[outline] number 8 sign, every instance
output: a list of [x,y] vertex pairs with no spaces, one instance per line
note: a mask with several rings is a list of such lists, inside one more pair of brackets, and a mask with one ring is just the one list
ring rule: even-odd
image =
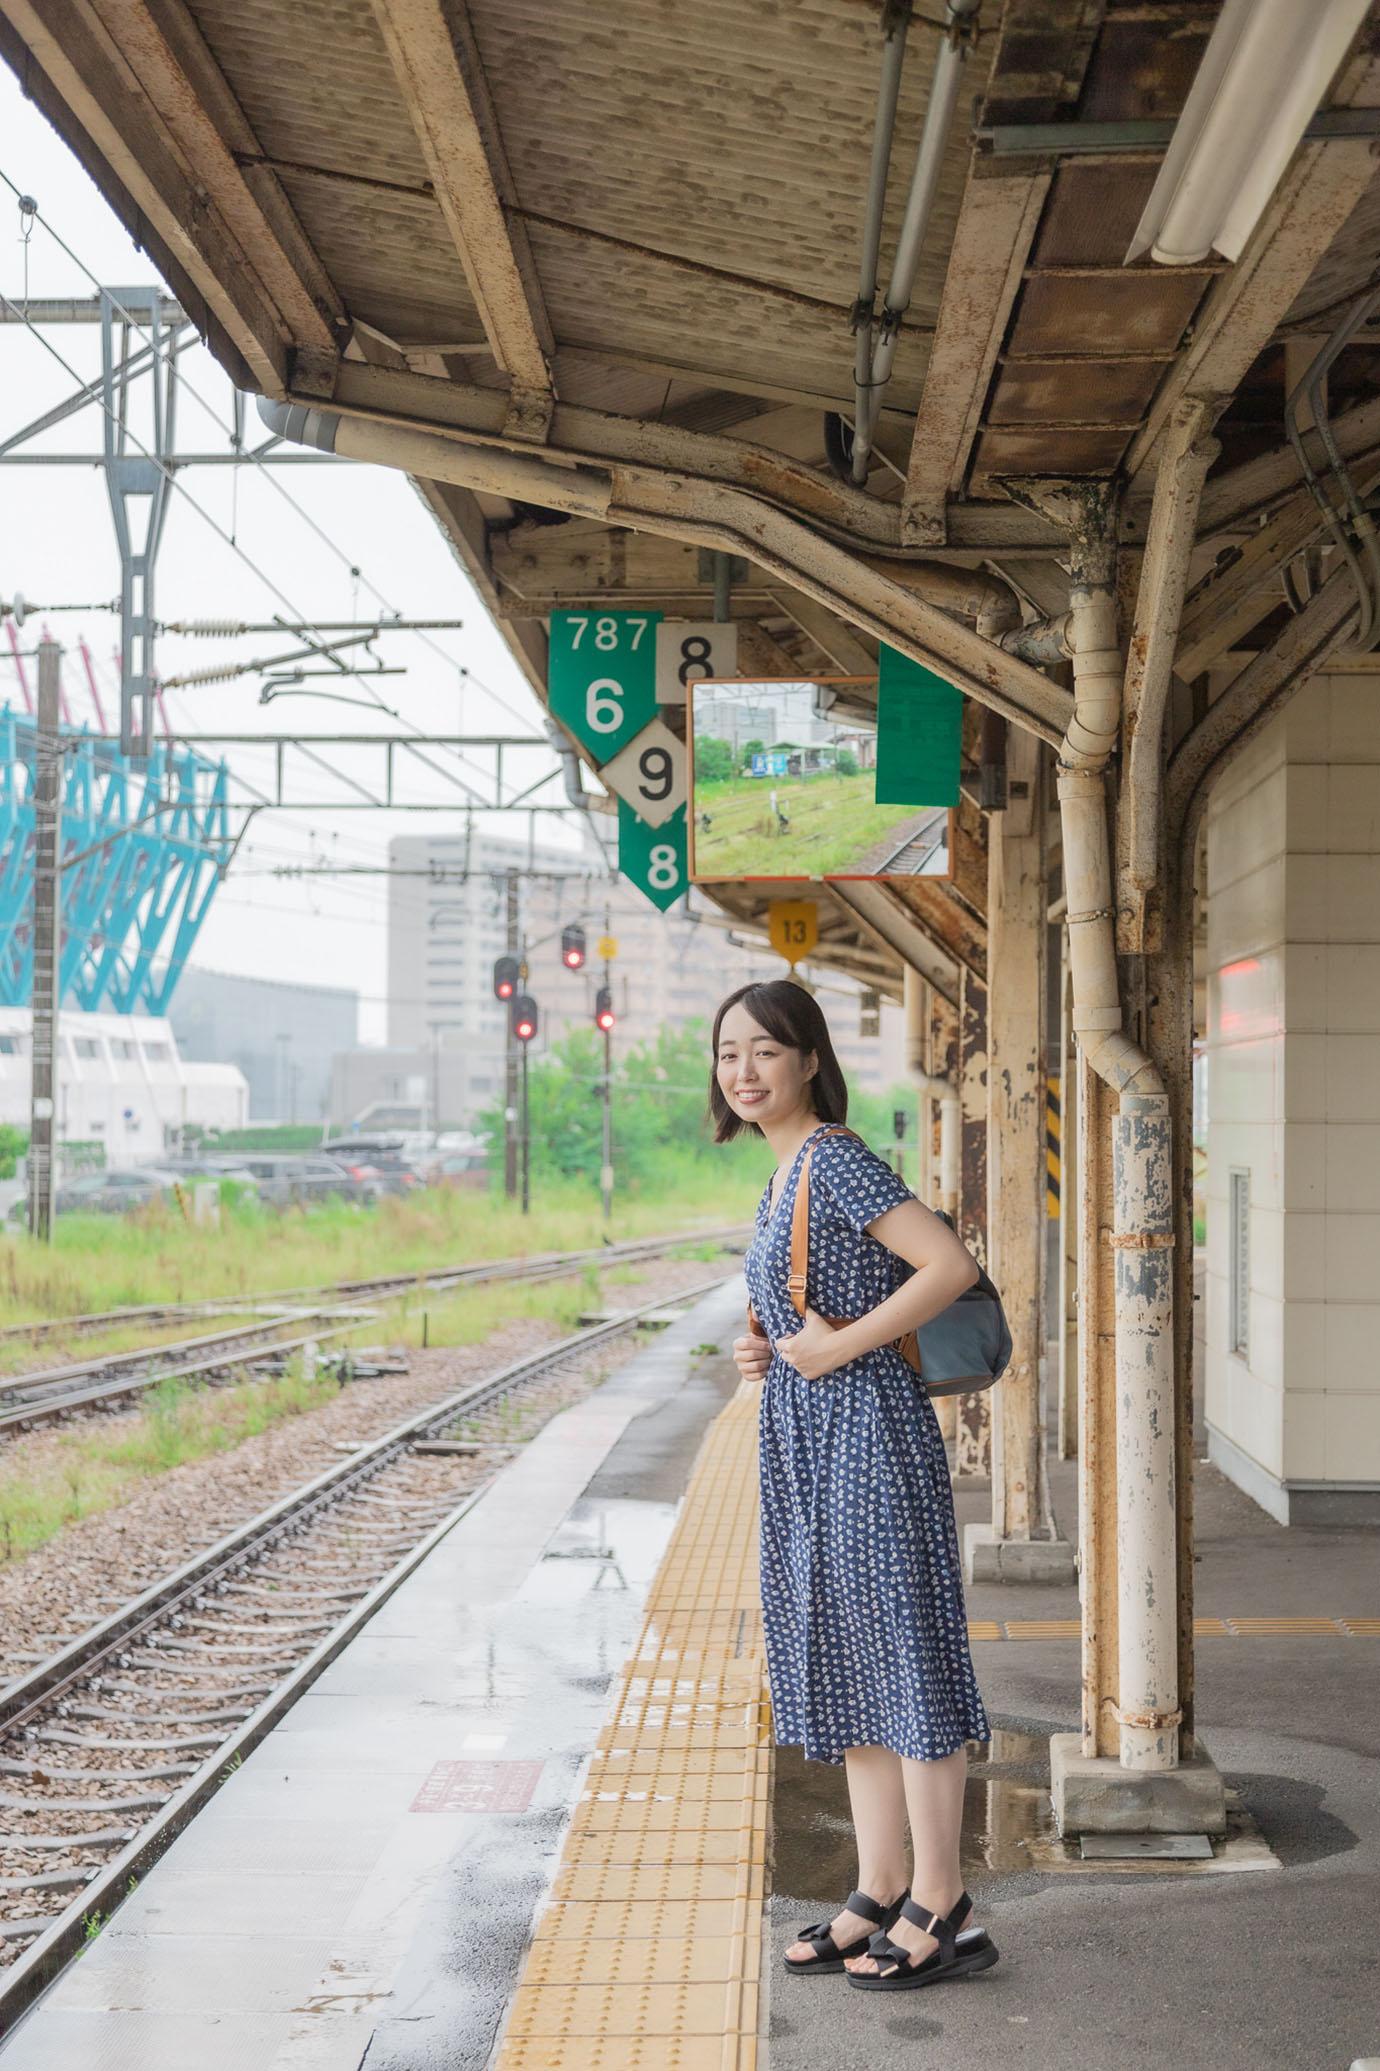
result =
[[659,612],[593,611],[551,613],[548,664],[548,688],[551,714],[587,748],[600,766],[618,754],[656,715],[656,634]]
[[644,822],[622,798],[618,808],[619,832],[619,869],[624,878],[638,887],[662,912],[683,896],[688,885],[686,812],[683,804],[672,818],[655,828]]

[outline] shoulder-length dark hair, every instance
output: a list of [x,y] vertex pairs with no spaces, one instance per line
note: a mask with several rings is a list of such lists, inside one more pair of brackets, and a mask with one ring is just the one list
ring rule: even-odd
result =
[[767,1035],[783,1046],[817,1058],[817,1069],[809,1084],[814,1111],[822,1122],[845,1123],[848,1103],[847,1087],[834,1050],[825,1016],[813,996],[791,980],[776,980],[743,986],[722,1001],[713,1020],[708,1106],[716,1143],[728,1142],[744,1132],[762,1134],[758,1125],[738,1116],[728,1104],[717,1082],[717,1061],[721,1027],[728,1010],[741,1003]]

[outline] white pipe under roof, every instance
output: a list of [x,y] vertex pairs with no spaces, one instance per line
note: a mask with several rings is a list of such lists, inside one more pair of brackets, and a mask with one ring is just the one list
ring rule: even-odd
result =
[[[941,174],[957,101],[961,74],[980,0],[949,0],[943,41],[939,50],[904,213],[866,381],[858,386],[851,473],[856,484],[864,482],[883,391],[890,378],[902,322],[908,308]],[[861,349],[856,362],[862,367]]]

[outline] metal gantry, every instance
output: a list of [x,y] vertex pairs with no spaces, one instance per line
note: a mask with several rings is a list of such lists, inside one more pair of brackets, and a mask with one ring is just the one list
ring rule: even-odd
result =
[[[90,1010],[165,1012],[233,849],[227,768],[175,744],[154,741],[147,759],[131,760],[114,743],[80,729],[61,730],[61,951],[57,990],[63,1003]],[[31,907],[34,869],[38,728],[32,716],[4,707],[0,716],[0,1002],[26,1005],[33,994],[34,958]]]

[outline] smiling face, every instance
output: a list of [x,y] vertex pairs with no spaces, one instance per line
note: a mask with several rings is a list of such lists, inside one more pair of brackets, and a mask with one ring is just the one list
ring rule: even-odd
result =
[[818,1067],[817,1054],[787,1046],[766,1032],[741,1002],[729,1009],[721,1022],[715,1068],[718,1087],[733,1114],[763,1130],[814,1112],[810,1086]]

